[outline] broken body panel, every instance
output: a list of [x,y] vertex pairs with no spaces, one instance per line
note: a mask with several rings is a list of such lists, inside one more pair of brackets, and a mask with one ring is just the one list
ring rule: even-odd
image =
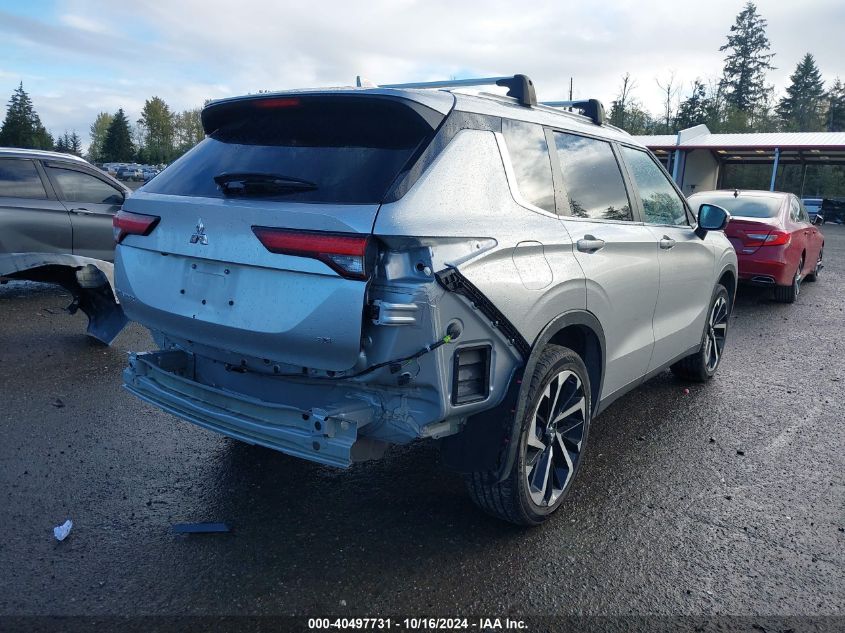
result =
[[73,300],[67,309],[72,314],[81,309],[88,318],[87,334],[105,344],[109,345],[125,326],[128,321],[114,292],[114,265],[110,262],[76,255],[53,253],[12,253],[0,255],[0,279],[15,279],[58,284],[72,294]]

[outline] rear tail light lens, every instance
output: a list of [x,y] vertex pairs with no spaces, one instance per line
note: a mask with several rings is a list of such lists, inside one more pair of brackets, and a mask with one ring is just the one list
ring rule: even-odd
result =
[[150,234],[156,226],[160,220],[159,216],[134,213],[121,210],[113,217],[113,230],[115,242],[119,244],[128,235],[137,235],[146,236]]
[[252,230],[261,242],[270,252],[315,259],[323,262],[343,277],[362,280],[369,278],[374,258],[374,247],[369,235],[301,231],[268,227],[253,226]]
[[790,235],[787,231],[773,230],[765,233],[747,233],[744,242],[746,246],[753,247],[758,247],[766,245],[784,245],[790,243]]

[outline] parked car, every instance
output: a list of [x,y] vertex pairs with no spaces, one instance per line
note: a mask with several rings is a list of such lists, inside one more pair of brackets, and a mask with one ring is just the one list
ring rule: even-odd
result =
[[114,243],[112,229],[113,217],[131,191],[124,185],[78,157],[63,153],[5,148],[0,148],[0,278],[19,279],[57,283],[66,288],[75,298],[70,310],[82,309],[89,319],[88,334],[109,343],[127,321],[113,295],[113,273]]
[[[780,302],[793,303],[799,295],[802,280],[816,281],[823,266],[824,236],[812,222],[801,201],[792,193],[753,191],[713,191],[694,194],[689,199],[692,204],[715,204],[727,209],[732,217],[726,232],[738,255],[740,280],[755,284],[774,287],[775,298]],[[817,215],[817,222],[821,223],[821,217]]]
[[819,213],[823,218],[823,222],[828,222],[837,224],[841,224],[845,223],[845,198],[824,198]]
[[145,183],[148,182],[157,175],[160,171],[154,168],[146,168],[142,170],[142,179]]
[[123,166],[117,169],[117,177],[122,180],[133,181],[139,181],[143,179],[143,172],[139,168],[132,166]]
[[603,109],[597,100],[575,104],[585,116],[536,103],[530,79],[521,75],[501,80],[511,96],[473,96],[441,90],[374,88],[253,95],[212,102],[201,113],[207,138],[129,199],[115,219],[118,294],[129,317],[151,328],[160,351],[131,354],[124,386],[136,396],[186,420],[231,437],[334,467],[381,456],[387,446],[422,438],[439,439],[446,464],[464,474],[473,500],[490,514],[518,524],[539,524],[559,507],[582,461],[591,420],[617,398],[668,367],[685,379],[705,381],[714,376],[723,354],[737,275],[736,254],[722,231],[728,213],[712,205],[700,205],[698,219],[660,163],[632,136],[603,122]]
[[[821,209],[823,198],[802,198],[802,202],[806,210],[811,222],[815,223],[816,216],[817,216]],[[823,225],[823,220],[819,223]]]

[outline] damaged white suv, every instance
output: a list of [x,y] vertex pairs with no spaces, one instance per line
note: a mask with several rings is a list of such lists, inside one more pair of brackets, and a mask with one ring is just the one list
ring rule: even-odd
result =
[[[668,175],[634,138],[603,123],[603,110],[596,100],[564,105],[582,110],[584,115],[537,103],[529,78],[518,76],[486,80],[261,94],[212,102],[201,115],[208,138],[132,196],[115,219],[117,291],[126,314],[151,329],[160,351],[132,354],[123,378],[128,391],[185,420],[240,440],[337,467],[380,456],[388,445],[423,438],[439,439],[446,464],[465,474],[474,501],[494,515],[519,524],[537,524],[558,508],[581,462],[591,419],[616,398],[669,366],[683,377],[704,381],[714,375],[723,352],[736,281],[736,254],[721,231],[729,217],[722,209],[704,204],[697,221]],[[444,88],[487,82],[509,87],[508,96],[460,94]]]

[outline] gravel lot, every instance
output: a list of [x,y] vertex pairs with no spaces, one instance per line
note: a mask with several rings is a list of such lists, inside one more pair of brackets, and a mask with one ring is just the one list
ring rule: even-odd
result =
[[[708,385],[684,385],[666,372],[619,401],[593,423],[584,467],[563,509],[544,526],[526,531],[491,520],[471,506],[459,478],[441,468],[436,447],[425,443],[393,449],[385,459],[340,472],[227,439],[157,411],[122,392],[120,374],[128,351],[151,348],[145,330],[132,325],[108,349],[84,337],[85,316],[62,313],[69,299],[54,287],[16,282],[0,287],[0,478],[4,497],[0,546],[0,615],[280,614],[345,615],[737,615],[754,616],[845,615],[845,312],[845,227],[825,225],[827,266],[818,283],[804,285],[797,305],[772,303],[768,293],[742,287],[731,323],[727,352],[717,377]],[[233,528],[230,534],[179,536],[170,532],[173,522],[225,521]],[[51,529],[69,517],[75,522],[68,540],[57,544]]]

